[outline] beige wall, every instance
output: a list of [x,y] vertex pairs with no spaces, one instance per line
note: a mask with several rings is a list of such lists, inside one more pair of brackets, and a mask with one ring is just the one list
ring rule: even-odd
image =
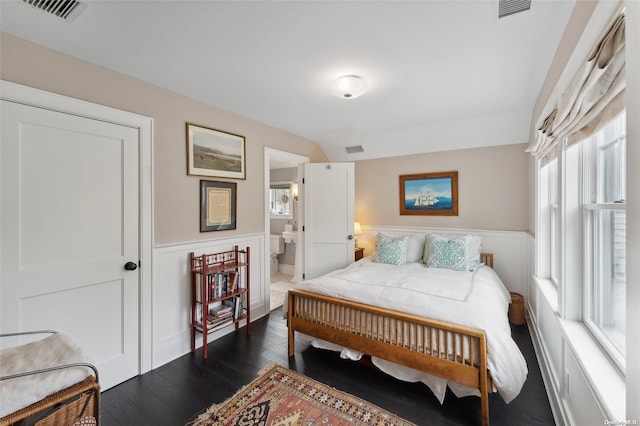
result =
[[[355,166],[355,217],[361,224],[495,230],[508,230],[525,231],[527,226],[527,209],[528,187],[527,166],[528,156],[525,152],[526,144],[500,146],[461,150],[370,160],[358,161]],[[400,216],[399,211],[399,175],[448,171],[457,171],[459,176],[459,216]]]
[[[326,157],[318,144],[147,83],[74,58],[2,32],[0,42],[0,79],[140,114],[154,119],[154,241],[156,245],[193,241],[240,234],[264,232],[263,158],[265,146],[310,157],[311,161],[326,161]],[[246,136],[246,180],[237,180],[237,230],[210,233],[199,233],[199,176],[186,176],[186,155],[185,122],[190,122]]]

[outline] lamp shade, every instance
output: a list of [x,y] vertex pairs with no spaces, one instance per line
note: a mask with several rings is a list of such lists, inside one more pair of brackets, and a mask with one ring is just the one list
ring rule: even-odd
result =
[[361,226],[359,222],[357,221],[355,222],[354,223],[354,234],[356,234],[357,235],[362,233]]
[[366,81],[361,77],[354,75],[347,75],[339,77],[330,83],[329,87],[331,91],[335,96],[346,99],[350,99],[358,97],[367,91],[368,85]]

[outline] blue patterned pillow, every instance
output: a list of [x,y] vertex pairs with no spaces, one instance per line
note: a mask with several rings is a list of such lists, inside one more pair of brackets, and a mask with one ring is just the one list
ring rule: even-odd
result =
[[405,236],[404,237],[394,240],[383,238],[378,238],[375,257],[375,262],[397,265],[404,265],[406,261],[409,236]]
[[450,238],[436,234],[429,234],[429,256],[427,266],[432,267],[446,268],[461,271],[472,271],[479,265],[480,243],[480,237],[468,235]]
[[406,260],[406,263],[418,262],[422,262],[424,251],[425,246],[426,234],[422,233],[416,234],[407,234],[400,236],[393,236],[381,233],[377,233],[378,241],[383,240],[393,240],[400,239],[404,237],[408,237]]

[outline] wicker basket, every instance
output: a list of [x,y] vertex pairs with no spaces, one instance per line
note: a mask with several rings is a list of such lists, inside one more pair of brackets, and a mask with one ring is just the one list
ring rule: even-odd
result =
[[511,304],[509,305],[509,309],[508,314],[510,322],[515,325],[522,325],[526,323],[524,312],[524,302],[523,297],[520,293],[511,292]]
[[100,386],[94,376],[89,376],[83,381],[55,393],[31,405],[6,416],[0,419],[0,426],[10,425],[25,420],[27,424],[31,424],[39,426],[78,425],[100,425]]

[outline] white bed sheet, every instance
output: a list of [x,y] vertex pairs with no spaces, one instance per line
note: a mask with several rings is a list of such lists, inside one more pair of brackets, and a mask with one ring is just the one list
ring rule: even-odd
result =
[[[299,283],[296,288],[395,310],[402,306],[405,312],[461,325],[485,330],[487,336],[488,366],[495,389],[507,403],[518,395],[526,379],[528,371],[523,355],[512,338],[508,318],[509,293],[493,269],[483,266],[472,272],[462,272],[439,268],[429,268],[421,263],[412,263],[399,266],[376,263],[369,257],[351,264],[345,269],[337,270],[323,276]],[[477,390],[413,369],[373,357],[372,362],[383,371],[401,380],[426,383],[442,404],[447,386],[458,396],[479,395]],[[358,360],[364,354],[298,332],[298,340],[309,342],[315,347],[340,351],[343,358]]]

